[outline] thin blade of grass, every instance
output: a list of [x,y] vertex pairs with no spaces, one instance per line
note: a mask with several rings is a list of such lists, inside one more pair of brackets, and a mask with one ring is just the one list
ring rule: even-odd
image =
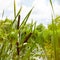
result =
[[34,28],[33,32],[35,32],[36,28],[36,21],[34,24]]
[[2,13],[2,19],[4,15],[4,9]]
[[52,9],[54,15],[54,10],[52,0],[50,0],[50,2]]
[[13,21],[11,25],[13,25],[17,18],[20,14],[22,9],[22,7],[21,7],[18,12]]
[[25,25],[33,9],[34,8],[32,8],[23,20],[20,26],[21,27],[23,25]]
[[52,0],[50,0],[50,3],[53,11],[53,7]]
[[16,16],[16,5],[15,0],[14,1],[14,19]]

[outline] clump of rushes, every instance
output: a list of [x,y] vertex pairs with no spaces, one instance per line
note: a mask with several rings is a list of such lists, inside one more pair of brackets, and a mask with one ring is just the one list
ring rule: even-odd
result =
[[[15,56],[18,56],[18,60],[19,60],[20,56],[19,54],[21,50],[20,50],[23,46],[20,48],[20,45],[22,45],[28,41],[32,34],[32,32],[29,32],[29,34],[27,34],[26,38],[24,35],[23,39],[24,40],[22,44],[20,44],[21,41],[19,41],[20,39],[19,39],[22,35],[20,36],[20,33],[23,31],[24,28],[26,28],[24,27],[26,24],[28,20],[29,17],[32,11],[33,8],[28,13],[25,18],[23,19],[22,23],[20,24],[20,13],[22,8],[19,9],[18,13],[16,14],[16,4],[15,4],[15,0],[14,0],[14,20],[11,23],[9,22],[9,27],[11,28],[8,31],[11,30],[9,33],[6,34],[6,33],[3,32],[3,31],[6,27],[3,26],[4,29],[1,28],[0,30],[2,30],[3,33],[5,34],[3,36],[5,36],[6,41],[5,41],[6,43],[2,43],[4,45],[0,48],[0,60],[2,59],[3,60],[4,59],[4,60],[7,60],[8,59],[8,60],[11,60],[12,59],[12,60],[17,60],[12,58],[17,58],[17,57],[15,57]],[[18,17],[18,21],[16,21]],[[6,23],[4,22],[3,24]],[[16,26],[17,28],[14,27]],[[16,55],[16,53],[18,54]],[[8,25],[5,25],[8,26]],[[23,30],[22,27],[23,27]],[[15,48],[16,45],[16,48]],[[16,24],[18,24],[16,25]],[[7,28],[9,28],[7,27]],[[29,29],[27,28],[27,29]],[[26,33],[28,33],[26,32]],[[17,35],[19,35],[17,36]],[[5,44],[7,44],[5,45]],[[31,52],[29,51],[29,52]],[[14,55],[14,57],[13,56]],[[17,22],[17,23],[16,22]],[[16,24],[15,24],[16,23]],[[1,26],[2,27],[2,26]],[[29,30],[30,31],[30,30]],[[1,31],[0,32],[1,32]],[[7,32],[7,31],[6,31]],[[9,36],[9,37],[8,37]],[[22,39],[21,39],[22,40]],[[11,41],[11,42],[10,42]],[[24,49],[24,48],[23,48]],[[23,55],[23,54],[22,55]],[[4,57],[3,57],[4,56]],[[8,56],[8,57],[7,57]]]
[[[23,43],[26,43],[31,36],[32,34],[32,32],[30,32],[25,38]],[[17,53],[19,56],[20,51],[19,44],[19,38],[17,42],[16,41],[17,49]],[[20,21],[20,14],[18,17],[18,23],[17,21],[18,25],[17,23],[17,29],[19,29]],[[20,35],[20,31],[18,34],[18,39]],[[23,47],[22,45],[21,49]]]

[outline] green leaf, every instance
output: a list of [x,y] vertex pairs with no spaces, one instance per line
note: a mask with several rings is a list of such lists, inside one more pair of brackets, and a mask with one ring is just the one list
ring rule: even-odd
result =
[[20,14],[22,9],[22,7],[21,7],[18,12],[13,21],[11,25],[13,25],[17,18]]
[[23,27],[26,23],[33,9],[34,8],[32,8],[23,20],[20,26],[22,26],[23,24]]
[[50,0],[50,2],[52,9],[54,15],[54,10],[52,0]]

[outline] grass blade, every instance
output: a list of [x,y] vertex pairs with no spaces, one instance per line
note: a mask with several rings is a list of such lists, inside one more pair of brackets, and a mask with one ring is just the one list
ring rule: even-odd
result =
[[2,13],[2,19],[4,15],[4,9]]
[[52,0],[50,0],[50,2],[52,9],[54,15],[54,10]]
[[22,7],[21,7],[18,12],[13,21],[12,24],[13,25],[17,18],[20,14],[22,9]]
[[21,24],[21,26],[26,24],[27,21],[31,13],[33,8],[32,8],[23,20]]
[[15,0],[14,1],[14,19],[16,16],[16,5]]

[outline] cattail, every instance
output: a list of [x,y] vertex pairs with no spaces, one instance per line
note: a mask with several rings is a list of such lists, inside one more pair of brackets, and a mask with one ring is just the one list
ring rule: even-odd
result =
[[24,43],[27,42],[30,37],[31,37],[32,33],[29,33],[25,38]]
[[[19,47],[19,42],[16,42],[17,48],[17,54],[19,55],[20,50]],[[19,29],[20,21],[20,14],[18,17],[17,28],[18,29]],[[18,33],[19,35],[20,37],[20,32]],[[19,37],[18,36],[18,38],[19,38]]]
[[18,17],[17,29],[19,29],[20,21],[20,14]]
[[[19,29],[20,21],[20,16],[19,14],[18,19],[17,29]],[[20,30],[19,32],[19,38],[20,36]]]
[[18,56],[20,51],[19,46],[19,42],[16,42],[17,48],[17,54]]

